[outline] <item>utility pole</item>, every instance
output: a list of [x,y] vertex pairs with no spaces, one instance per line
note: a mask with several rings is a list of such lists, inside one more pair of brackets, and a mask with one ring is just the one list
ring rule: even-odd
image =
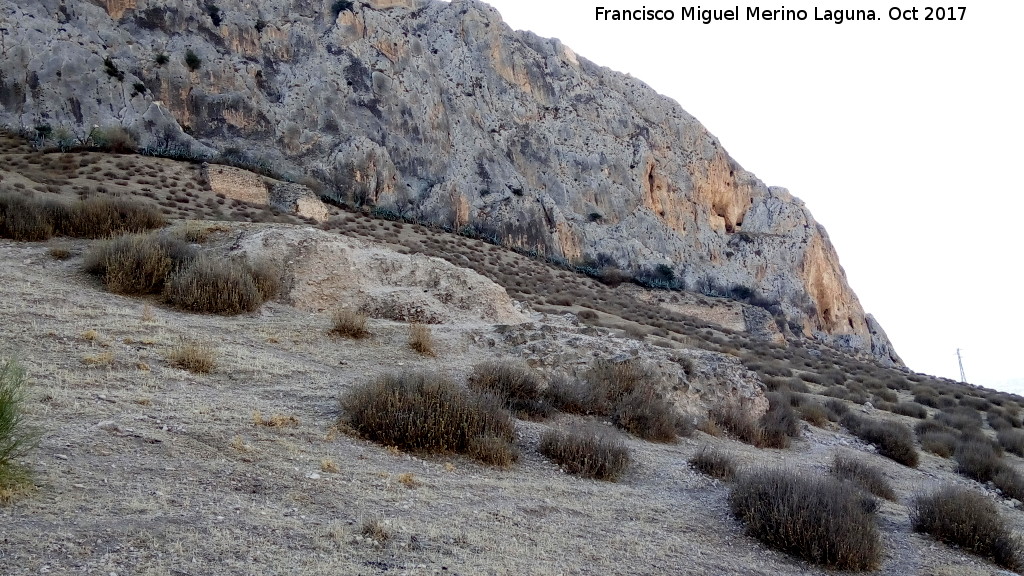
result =
[[957,352],[961,378],[961,383],[966,383],[966,379],[962,360],[961,351],[958,347]]

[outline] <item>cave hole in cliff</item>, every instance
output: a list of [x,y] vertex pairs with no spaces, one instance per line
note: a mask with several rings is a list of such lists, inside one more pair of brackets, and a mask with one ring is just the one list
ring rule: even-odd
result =
[[853,329],[854,329],[854,320],[853,322],[852,318],[848,317],[848,323],[850,328]]
[[833,322],[832,312],[831,309],[825,308],[822,312],[822,316],[823,320],[826,325],[831,325]]

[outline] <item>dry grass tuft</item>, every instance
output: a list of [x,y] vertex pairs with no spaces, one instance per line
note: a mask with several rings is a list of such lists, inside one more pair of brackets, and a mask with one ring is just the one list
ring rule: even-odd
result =
[[366,316],[350,309],[340,309],[335,311],[332,317],[332,327],[328,334],[336,336],[355,339],[359,339],[367,337],[371,334],[366,330],[367,320]]
[[359,532],[362,536],[371,539],[380,545],[384,545],[393,538],[393,533],[382,518],[376,516],[367,518],[362,522]]
[[432,333],[430,327],[426,325],[418,323],[411,323],[408,342],[410,347],[420,355],[432,357],[436,355]]
[[82,363],[88,366],[108,366],[112,365],[115,359],[114,353],[110,351],[105,351],[96,354],[92,354],[84,356],[80,359]]
[[182,338],[167,354],[168,361],[174,366],[193,373],[204,374],[212,372],[216,367],[216,353],[211,343]]
[[627,447],[613,432],[595,425],[562,431],[554,430],[547,430],[541,437],[539,449],[541,453],[560,465],[568,473],[600,480],[617,481],[629,466],[632,458]]
[[65,244],[55,244],[48,249],[49,255],[56,260],[66,260],[72,256],[71,248]]
[[850,484],[829,478],[811,478],[784,470],[763,469],[741,475],[734,485],[729,497],[730,506],[734,515],[746,525],[747,533],[769,546],[826,567],[847,570],[874,570],[880,565],[883,549],[873,512],[874,502]]
[[340,473],[340,468],[332,459],[328,458],[321,459],[320,467],[321,471],[325,473],[331,473],[333,474]]
[[260,411],[253,411],[253,425],[274,428],[299,428],[300,422],[295,416],[289,415],[275,414],[265,418]]

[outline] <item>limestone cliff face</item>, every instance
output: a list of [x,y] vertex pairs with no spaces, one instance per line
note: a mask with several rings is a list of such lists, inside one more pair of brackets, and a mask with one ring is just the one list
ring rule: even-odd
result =
[[[899,361],[880,328],[874,331],[846,280],[827,236],[800,201],[744,171],[705,128],[679,106],[637,80],[590,63],[559,42],[508,29],[494,9],[477,0],[368,0],[335,15],[328,0],[216,0],[217,11],[197,0],[36,0],[30,3],[0,0],[0,27],[6,28],[0,66],[0,121],[19,128],[47,124],[84,135],[92,125],[119,125],[136,131],[143,144],[207,154],[230,147],[243,149],[288,174],[316,176],[337,200],[374,206],[459,229],[469,226],[511,244],[572,261],[601,260],[635,271],[667,264],[686,289],[747,289],[777,303],[794,329]],[[198,67],[185,64],[189,49],[202,61]],[[125,75],[110,74],[106,57]]]

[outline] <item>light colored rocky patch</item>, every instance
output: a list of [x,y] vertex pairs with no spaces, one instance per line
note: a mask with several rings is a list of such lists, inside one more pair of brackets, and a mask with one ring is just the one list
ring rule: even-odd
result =
[[408,322],[465,324],[482,322],[512,324],[527,321],[521,309],[500,286],[473,271],[455,266],[443,260],[416,254],[412,255],[401,254],[385,246],[308,228],[257,226],[242,226],[231,248],[255,260],[268,259],[283,263],[288,282],[285,297],[290,304],[304,311],[332,311],[339,308],[359,309],[372,317]]
[[311,219],[318,222],[326,222],[329,216],[328,207],[307,187],[299,184],[275,181],[269,181],[269,201],[272,206],[288,213]]
[[227,198],[241,201],[258,206],[271,206],[288,213],[322,222],[328,219],[329,209],[310,189],[303,185],[266,178],[245,170],[229,166],[203,163],[202,175],[214,192]]
[[214,192],[227,198],[241,201],[264,207],[269,204],[270,200],[269,190],[263,178],[251,172],[229,166],[210,164],[204,164],[202,173]]

